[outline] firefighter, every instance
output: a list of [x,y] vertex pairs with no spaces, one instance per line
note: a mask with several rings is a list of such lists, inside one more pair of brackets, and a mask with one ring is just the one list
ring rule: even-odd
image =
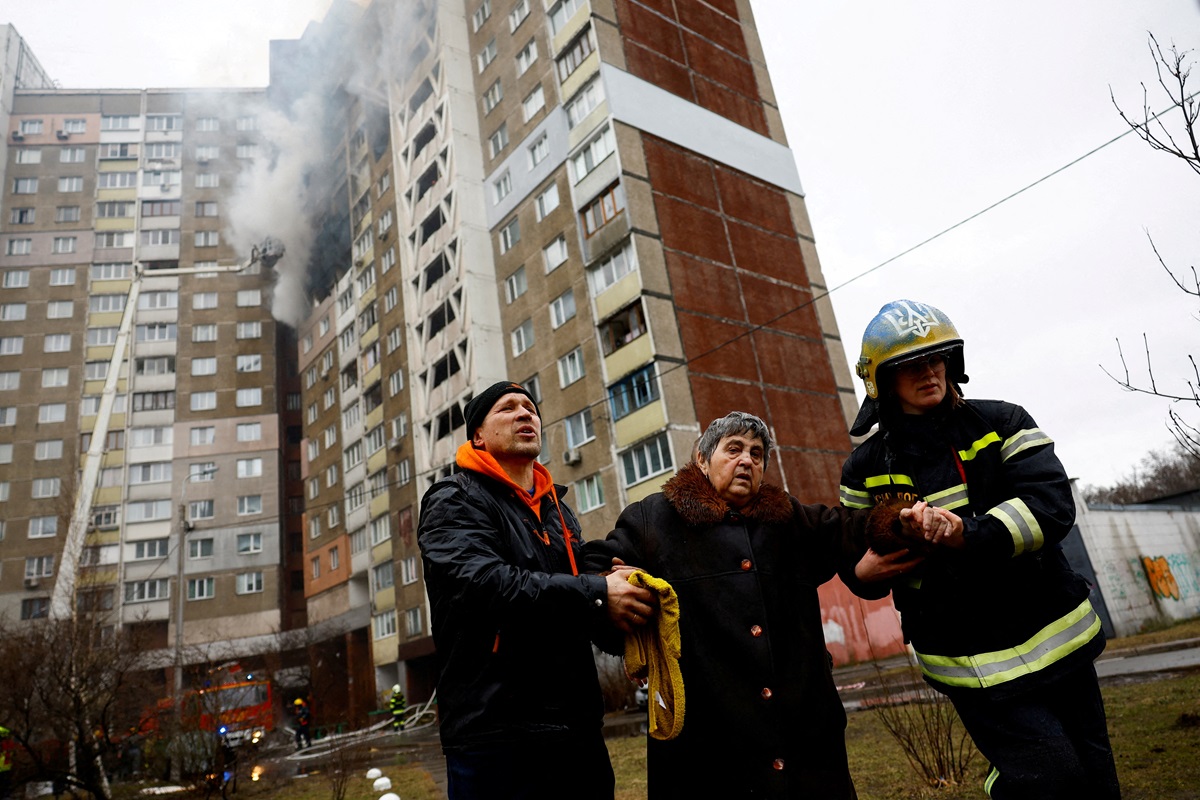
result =
[[293,711],[295,719],[295,741],[298,751],[311,746],[311,737],[310,733],[311,715],[308,706],[302,698],[297,698],[293,704]]
[[840,491],[843,506],[862,509],[882,502],[925,500],[954,522],[946,532],[888,554],[864,539],[857,548],[866,554],[855,575],[890,591],[928,684],[951,699],[966,728],[992,767],[984,786],[994,800],[1086,797],[1096,800],[1119,798],[1118,782],[1093,661],[1105,647],[1100,620],[1088,600],[1089,584],[1069,566],[1059,544],[1074,524],[1075,512],[1069,481],[1048,436],[1022,407],[1001,401],[964,399],[960,386],[966,382],[963,340],[945,313],[924,303],[902,300],[886,304],[865,331],[857,372],[868,394],[850,433],[861,437],[877,422],[880,429],[853,452],[843,467]]
[[392,688],[389,702],[389,706],[392,717],[392,727],[395,732],[403,731],[405,724],[404,718],[407,710],[406,698],[399,684],[395,684]]
[[10,795],[12,781],[13,755],[15,748],[15,742],[8,728],[0,724],[0,800],[6,800]]

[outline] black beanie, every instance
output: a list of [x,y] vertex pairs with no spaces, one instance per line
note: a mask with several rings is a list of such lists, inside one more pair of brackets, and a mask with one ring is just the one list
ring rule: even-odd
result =
[[464,413],[466,424],[467,441],[472,441],[475,432],[483,423],[490,410],[501,397],[510,393],[520,394],[530,399],[533,403],[537,414],[540,420],[540,411],[536,401],[526,388],[516,383],[502,381],[493,384],[479,394],[473,397],[467,404]]

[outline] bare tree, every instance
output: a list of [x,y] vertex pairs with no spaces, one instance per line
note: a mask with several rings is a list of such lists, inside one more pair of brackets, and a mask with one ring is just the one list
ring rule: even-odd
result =
[[1172,448],[1148,453],[1131,473],[1110,486],[1087,486],[1082,493],[1089,503],[1136,504],[1196,489],[1200,484],[1200,461],[1179,442]]
[[[1166,110],[1156,113],[1151,109],[1150,90],[1142,83],[1142,114],[1133,119],[1122,110],[1111,90],[1110,97],[1120,116],[1135,133],[1154,149],[1180,159],[1196,174],[1200,176],[1200,145],[1197,126],[1200,109],[1196,91],[1189,91],[1190,70],[1194,64],[1191,50],[1180,51],[1173,43],[1166,51],[1151,33],[1149,37],[1149,48],[1157,74],[1157,86],[1170,102]],[[1106,374],[1128,391],[1138,392],[1170,400],[1167,426],[1178,443],[1192,458],[1200,459],[1200,427],[1194,422],[1189,422],[1179,410],[1180,404],[1200,408],[1200,374],[1195,357],[1189,354],[1190,373],[1183,377],[1187,390],[1172,390],[1160,387],[1156,379],[1148,340],[1143,333],[1146,379],[1132,378],[1119,338],[1117,344],[1122,367],[1120,377],[1105,369]],[[1159,264],[1179,289],[1200,301],[1200,278],[1194,265],[1185,270],[1182,277],[1166,263],[1148,232],[1151,247]]]

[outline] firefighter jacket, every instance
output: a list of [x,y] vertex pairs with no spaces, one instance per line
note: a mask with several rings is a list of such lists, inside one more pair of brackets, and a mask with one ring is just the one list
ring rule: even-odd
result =
[[963,517],[964,549],[936,548],[916,570],[892,581],[894,601],[901,614],[903,631],[915,650],[926,680],[943,693],[988,691],[992,696],[1003,696],[1053,679],[1094,659],[1104,648],[1100,620],[1088,601],[1089,586],[1070,568],[1059,544],[1073,526],[1075,512],[1069,482],[1050,440],[1022,407],[999,401],[967,401],[952,410],[947,402],[927,415],[883,414],[880,430],[855,450],[843,466],[841,501],[848,508],[863,508],[892,499],[925,500]]
[[870,516],[896,515],[895,509],[867,513],[800,503],[780,488],[764,483],[752,501],[736,512],[730,509],[694,462],[670,479],[661,491],[627,507],[606,540],[586,542],[584,570],[607,570],[614,556],[670,583],[678,597],[681,650],[679,668],[686,697],[686,713],[679,736],[667,741],[652,739],[647,743],[649,795],[662,800],[693,800],[706,797],[809,798],[816,800],[847,800],[855,796],[843,741],[846,718],[833,681],[823,631],[817,588],[840,570],[845,581],[854,582],[851,553],[843,547],[852,532],[862,532]]
[[[528,742],[535,745],[537,737],[598,732],[602,724],[603,706],[590,638],[608,627],[606,579],[597,575],[574,575],[567,547],[571,545],[577,558],[581,528],[570,507],[558,500],[567,492],[561,485],[540,494],[537,511],[500,478],[469,468],[435,483],[423,497],[418,536],[431,608],[432,632],[441,669],[437,685],[441,741],[447,751],[478,745]],[[619,636],[609,649],[621,646]],[[564,537],[563,523],[572,534]]]

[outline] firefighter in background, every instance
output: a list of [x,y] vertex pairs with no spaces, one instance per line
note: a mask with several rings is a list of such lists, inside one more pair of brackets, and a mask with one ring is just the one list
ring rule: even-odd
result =
[[9,729],[0,724],[0,800],[6,800],[10,796],[12,780],[13,758],[16,745]]
[[954,522],[947,531],[896,549],[896,542],[858,542],[858,549],[867,554],[855,574],[891,590],[906,639],[914,648],[926,681],[951,699],[968,732],[992,766],[984,785],[993,800],[1076,798],[1111,800],[1120,794],[1094,662],[1105,646],[1100,620],[1088,600],[1089,584],[1070,567],[1059,545],[1074,524],[1075,512],[1069,481],[1049,438],[1022,407],[1000,401],[963,399],[959,386],[966,382],[962,338],[946,315],[930,305],[903,300],[886,304],[866,329],[857,370],[868,395],[850,432],[859,437],[877,423],[880,430],[856,449],[844,464],[840,492],[843,506],[862,509],[881,502],[925,500]]
[[407,710],[406,698],[399,684],[395,684],[392,688],[389,704],[392,717],[392,727],[395,732],[403,731],[405,724],[404,718]]
[[293,704],[293,710],[295,725],[295,740],[298,751],[311,746],[311,737],[310,733],[311,721],[311,714],[308,706],[302,698],[297,698]]

